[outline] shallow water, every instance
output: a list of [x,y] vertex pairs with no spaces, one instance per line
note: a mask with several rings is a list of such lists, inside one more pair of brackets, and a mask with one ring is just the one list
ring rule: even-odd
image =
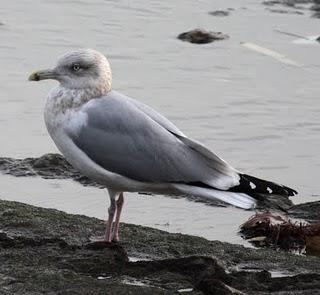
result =
[[[295,42],[296,38],[279,34],[275,30],[289,31],[304,36],[313,36],[319,34],[319,19],[309,18],[309,11],[304,11],[305,15],[271,13],[257,0],[221,1],[134,1],[74,0],[27,0],[3,2],[0,11],[0,21],[4,23],[0,28],[0,103],[0,155],[15,157],[39,156],[45,153],[57,151],[46,132],[42,116],[45,96],[55,82],[32,83],[25,81],[32,70],[50,67],[58,55],[73,48],[90,47],[100,50],[108,56],[113,70],[114,88],[147,103],[170,118],[188,135],[201,141],[234,166],[248,173],[292,186],[301,192],[293,201],[300,202],[320,199],[320,184],[318,177],[320,169],[320,136],[320,107],[318,78],[320,69],[319,45],[312,42]],[[167,230],[180,231],[239,243],[239,238],[234,234],[238,225],[248,217],[251,213],[232,208],[214,208],[180,199],[140,196],[130,193],[122,221],[155,226]],[[0,176],[1,197],[20,200],[47,207],[54,207],[72,212],[102,217],[106,197],[100,190],[84,188],[78,185],[64,181],[12,178]],[[229,40],[203,45],[191,44],[175,39],[179,33],[198,26],[230,34]],[[302,65],[297,67],[286,65],[275,59],[241,47],[239,42],[251,42],[283,54]],[[234,8],[229,17],[213,17],[207,12],[228,7]],[[170,226],[160,226],[169,222]]]

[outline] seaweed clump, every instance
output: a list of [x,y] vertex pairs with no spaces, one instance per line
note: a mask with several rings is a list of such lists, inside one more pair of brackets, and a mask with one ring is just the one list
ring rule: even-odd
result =
[[245,223],[240,226],[240,233],[242,237],[257,247],[269,247],[275,249],[280,249],[286,251],[310,254],[313,255],[320,255],[320,223],[311,224],[305,221],[296,221],[281,215],[268,212],[263,213],[258,213],[248,219]]

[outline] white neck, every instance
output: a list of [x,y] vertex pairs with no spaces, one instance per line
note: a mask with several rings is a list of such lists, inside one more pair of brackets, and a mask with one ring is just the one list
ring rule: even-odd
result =
[[59,127],[60,123],[65,119],[72,113],[78,109],[83,105],[92,99],[103,96],[109,92],[109,88],[105,89],[99,88],[99,92],[97,88],[68,89],[60,85],[50,91],[47,99],[44,112],[44,116],[47,127],[49,132]]
[[101,88],[102,87],[96,88],[90,88],[72,89],[66,88],[60,85],[55,88],[50,92],[48,97],[47,102],[53,103],[59,112],[64,112],[69,109],[75,109],[80,107],[87,102],[92,99],[106,95],[109,91],[109,87]]

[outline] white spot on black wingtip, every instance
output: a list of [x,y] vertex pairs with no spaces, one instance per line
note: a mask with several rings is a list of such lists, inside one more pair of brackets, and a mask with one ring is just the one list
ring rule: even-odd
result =
[[[291,196],[295,196],[299,193],[295,191],[291,191]],[[289,192],[288,193],[289,195]]]
[[267,191],[271,194],[273,191],[270,187],[267,187]]
[[252,182],[249,183],[249,184],[251,188],[251,189],[255,189],[256,187],[256,185]]

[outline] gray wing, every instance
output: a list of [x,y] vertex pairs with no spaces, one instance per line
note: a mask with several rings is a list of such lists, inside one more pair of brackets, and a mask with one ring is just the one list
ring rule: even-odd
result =
[[168,120],[150,108],[132,99],[113,91],[103,97],[92,100],[81,108],[81,112],[86,114],[87,122],[80,127],[72,122],[65,129],[76,145],[98,164],[105,169],[132,179],[144,182],[161,183],[171,182],[176,183],[201,183],[221,189],[227,189],[239,183],[239,177],[237,172],[214,154],[198,143],[191,140],[184,136],[182,132]]
[[185,136],[173,123],[163,116],[148,106],[140,102],[128,97],[122,95],[114,91],[118,95],[128,100],[136,106],[147,115],[159,124],[170,132],[174,134],[183,142],[191,148],[202,154],[205,157],[213,161],[214,166],[220,165],[224,167],[223,169],[231,170],[235,170],[223,160],[199,142],[191,139]]
[[176,134],[174,135],[185,137],[185,136],[173,123],[150,107],[138,101],[114,91],[112,91],[115,96],[121,97],[121,99],[126,100],[135,105],[138,109],[144,113],[160,125],[172,133]]

